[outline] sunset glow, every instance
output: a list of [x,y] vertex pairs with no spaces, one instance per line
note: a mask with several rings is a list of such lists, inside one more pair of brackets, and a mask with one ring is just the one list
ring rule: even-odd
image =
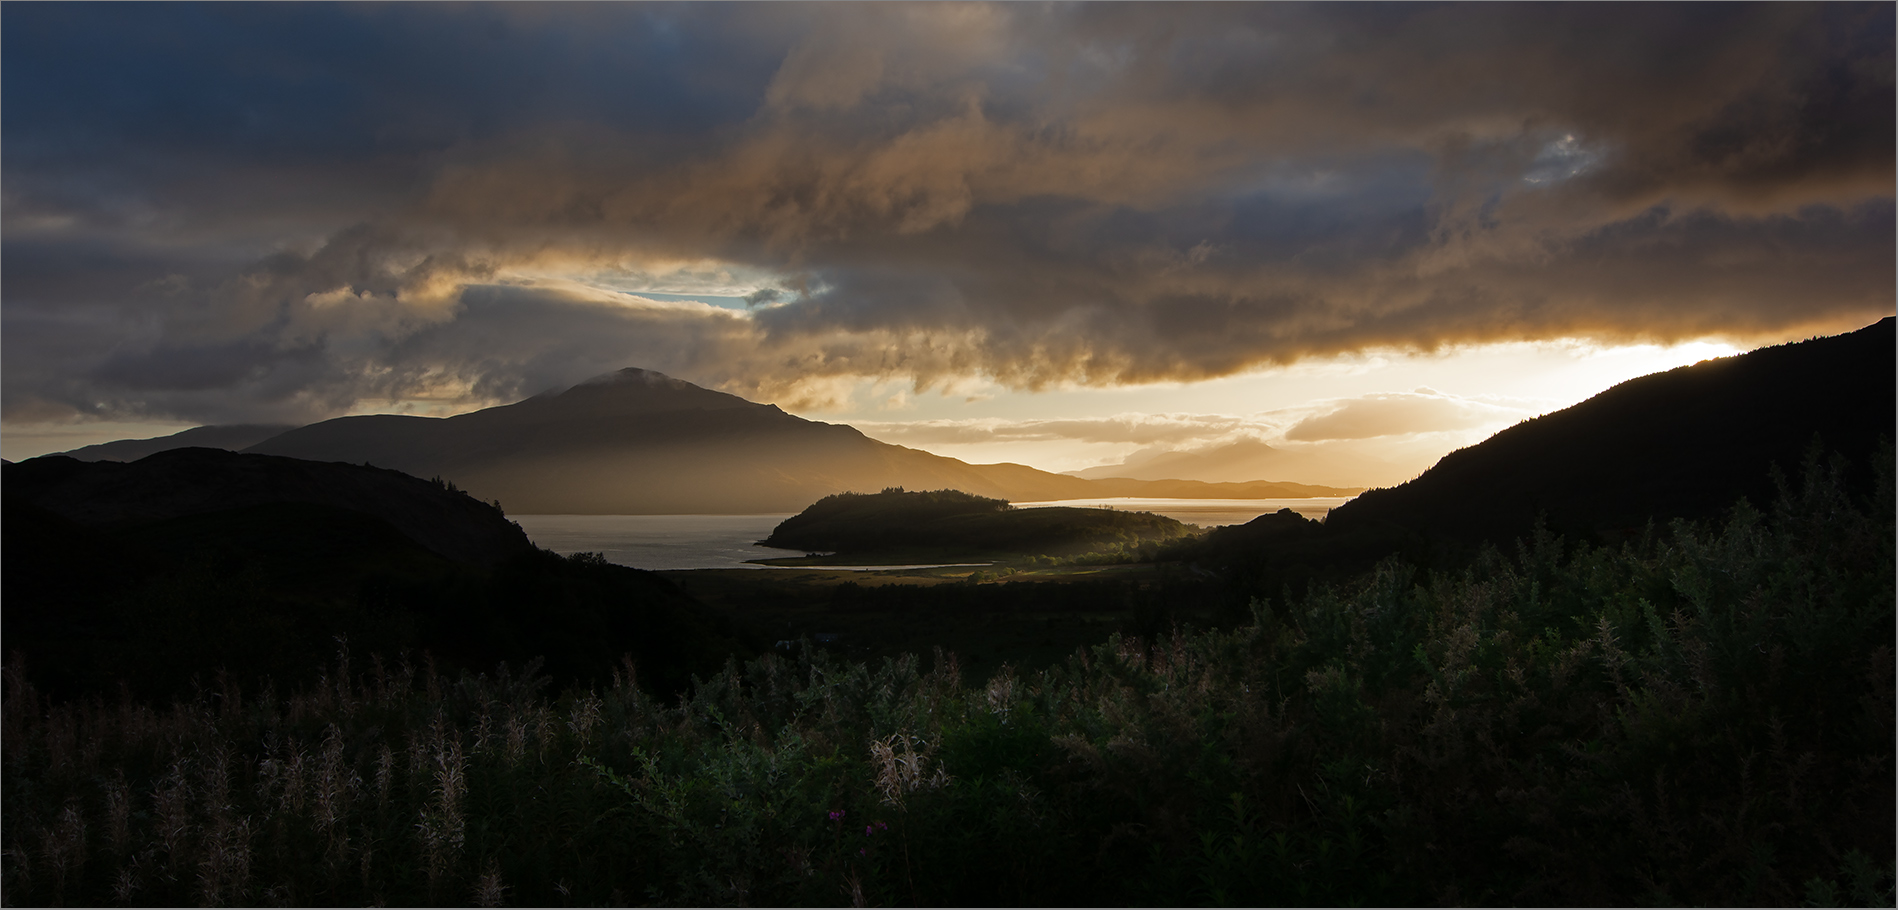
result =
[[[204,424],[309,422],[345,414],[464,414],[635,365],[970,462],[1016,461],[1065,472],[1254,440],[1287,453],[1282,479],[1374,484],[1405,480],[1451,449],[1648,372],[1866,324],[1893,311],[1891,10],[1884,6],[1407,6],[673,5],[576,7],[108,6],[83,21],[63,5],[9,8],[5,43],[4,450],[8,459]],[[366,43],[360,60],[331,56],[329,40]]]

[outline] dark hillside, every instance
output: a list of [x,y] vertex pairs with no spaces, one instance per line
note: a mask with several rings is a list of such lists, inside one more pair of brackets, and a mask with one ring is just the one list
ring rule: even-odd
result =
[[1816,439],[1848,461],[1848,481],[1860,487],[1871,483],[1870,463],[1882,437],[1891,438],[1897,409],[1894,319],[1890,318],[1853,333],[1763,349],[1627,381],[1571,408],[1518,424],[1475,446],[1452,453],[1417,479],[1394,488],[1370,491],[1330,513],[1328,532],[1368,532],[1380,526],[1464,541],[1503,543],[1528,533],[1539,515],[1554,532],[1612,540],[1638,532],[1648,521],[1717,516],[1743,496],[1762,509],[1774,499],[1772,468],[1793,474]]
[[430,482],[382,468],[235,453],[206,447],[170,450],[130,463],[77,461],[63,456],[50,456],[4,465],[5,494],[33,503],[81,525],[104,528],[272,503],[322,504],[369,514],[386,521],[414,541],[451,560],[483,565],[497,563],[533,549],[525,534],[494,507]]
[[189,449],[122,464],[48,457],[4,466],[4,634],[9,655],[23,655],[27,674],[54,693],[114,693],[122,680],[136,693],[160,698],[212,682],[221,671],[247,687],[269,678],[287,686],[334,659],[343,640],[361,660],[378,653],[388,664],[429,654],[442,670],[480,670],[542,658],[558,683],[604,683],[625,654],[636,659],[643,683],[669,692],[744,650],[703,607],[655,574],[542,552],[496,510],[448,487],[378,468]]

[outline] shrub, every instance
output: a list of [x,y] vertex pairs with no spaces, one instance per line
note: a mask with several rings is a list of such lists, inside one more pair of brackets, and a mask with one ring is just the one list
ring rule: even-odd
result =
[[11,903],[555,903],[1346,904],[1892,903],[1893,897],[1893,499],[1888,458],[1876,497],[1856,503],[1840,492],[1838,465],[1811,464],[1768,514],[1738,506],[1721,526],[1675,525],[1614,549],[1575,546],[1543,533],[1455,572],[1425,575],[1394,559],[1350,585],[1253,603],[1250,624],[1114,638],[1046,671],[964,683],[953,655],[852,664],[815,650],[730,664],[669,705],[639,689],[629,660],[608,688],[549,695],[535,670],[444,679],[425,666],[338,663],[315,684],[286,695],[219,683],[161,711],[129,700],[47,702],[11,660],[4,679],[1,877]]

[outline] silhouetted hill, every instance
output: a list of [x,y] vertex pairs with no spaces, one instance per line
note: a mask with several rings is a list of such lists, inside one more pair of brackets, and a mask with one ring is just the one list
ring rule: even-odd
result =
[[911,492],[896,489],[874,494],[843,493],[826,497],[781,523],[762,544],[771,547],[866,554],[913,548],[971,554],[985,553],[1048,554],[1066,553],[1112,543],[1135,545],[1143,542],[1172,540],[1191,533],[1182,523],[1145,512],[1059,507],[1016,509],[1003,500],[985,498],[954,490]]
[[1880,440],[1893,436],[1898,337],[1891,317],[1853,333],[1771,347],[1630,380],[1570,408],[1518,424],[1477,445],[1451,453],[1418,478],[1395,488],[1369,491],[1330,513],[1327,532],[1367,532],[1381,526],[1456,540],[1505,542],[1529,532],[1539,514],[1556,533],[1617,537],[1640,529],[1647,521],[1716,516],[1743,496],[1762,509],[1773,501],[1772,467],[1792,475],[1815,440],[1844,457],[1865,483]]
[[392,470],[357,465],[313,462],[275,456],[239,454],[211,448],[186,448],[162,452],[131,463],[102,461],[88,463],[61,456],[45,456],[3,466],[6,496],[27,501],[83,526],[105,528],[273,503],[310,503],[364,513],[383,520],[413,541],[451,560],[488,566],[534,549],[525,534],[491,505],[433,483]]
[[296,427],[292,425],[215,425],[196,427],[166,436],[143,439],[128,439],[87,446],[57,454],[83,461],[134,461],[159,452],[183,448],[199,447],[239,451]]
[[4,466],[4,636],[9,653],[24,654],[29,675],[55,692],[112,694],[121,680],[138,693],[162,697],[223,670],[247,686],[267,677],[287,684],[330,663],[343,640],[361,659],[378,652],[388,662],[431,654],[444,670],[492,670],[497,662],[545,658],[547,672],[562,683],[604,682],[624,654],[635,658],[645,683],[668,692],[745,649],[705,609],[658,575],[540,551],[498,510],[449,487],[378,468],[184,448],[130,463],[82,462],[55,455]]

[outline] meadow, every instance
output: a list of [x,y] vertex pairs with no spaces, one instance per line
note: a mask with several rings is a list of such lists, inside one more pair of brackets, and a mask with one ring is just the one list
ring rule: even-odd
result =
[[1454,571],[1423,572],[1395,558],[1349,584],[1254,600],[1246,622],[1108,639],[1043,670],[966,679],[953,652],[853,663],[811,647],[739,662],[664,699],[641,687],[631,660],[604,686],[553,692],[531,666],[449,678],[421,659],[350,653],[345,641],[318,682],[281,693],[216,677],[162,708],[126,697],[47,700],[10,658],[3,685],[5,901],[14,905],[301,904],[1079,905],[1583,904],[1890,905],[1893,899],[1893,487],[1887,458],[1872,496],[1858,501],[1816,460],[1765,514],[1740,504],[1721,523],[1678,523],[1609,549],[1538,534]]

